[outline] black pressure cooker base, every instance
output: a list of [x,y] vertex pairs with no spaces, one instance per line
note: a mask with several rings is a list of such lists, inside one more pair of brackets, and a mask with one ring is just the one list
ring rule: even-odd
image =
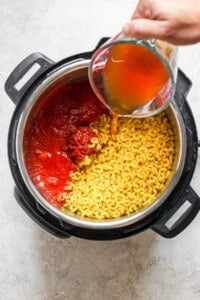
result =
[[[6,82],[5,87],[7,93],[16,105],[16,108],[11,121],[8,139],[8,154],[11,171],[16,185],[14,191],[14,195],[16,199],[25,212],[39,225],[48,232],[60,238],[69,238],[71,235],[86,239],[97,240],[108,240],[124,238],[138,233],[147,229],[152,229],[164,237],[170,238],[176,236],[189,224],[199,211],[200,207],[200,201],[199,197],[190,186],[190,182],[192,178],[195,168],[197,159],[198,143],[197,131],[193,115],[186,99],[187,94],[190,89],[192,84],[185,74],[179,69],[176,86],[175,100],[183,117],[185,125],[187,140],[187,147],[185,163],[181,177],[176,187],[166,200],[163,205],[147,217],[136,223],[124,228],[118,228],[110,230],[98,230],[82,228],[77,227],[60,220],[45,209],[33,197],[27,187],[20,173],[17,161],[15,146],[15,141],[18,122],[26,95],[27,91],[32,89],[39,83],[42,78],[47,77],[49,72],[67,63],[80,58],[89,59],[94,51],[82,53],[69,57],[57,63],[53,63],[49,58],[39,53],[34,53],[28,57],[21,63],[17,67],[11,74]],[[15,83],[23,76],[30,67],[35,62],[39,63],[41,67],[39,73],[33,76],[25,86],[21,90],[16,92],[14,88]],[[167,222],[186,201],[190,203],[190,207],[179,217],[171,227],[167,227]],[[99,42],[97,47],[108,39],[106,37]]]

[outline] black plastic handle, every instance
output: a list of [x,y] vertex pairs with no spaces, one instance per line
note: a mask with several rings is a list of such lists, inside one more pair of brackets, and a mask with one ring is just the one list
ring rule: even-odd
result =
[[190,90],[192,86],[192,82],[191,81],[185,74],[181,69],[178,69],[177,79],[176,84],[175,97],[174,95],[175,100],[179,107],[179,110],[182,111],[182,108],[186,100],[186,97]]
[[36,204],[35,202],[27,198],[25,199],[20,191],[15,187],[14,190],[14,194],[15,198],[21,207],[31,218],[33,220],[42,228],[51,234],[59,238],[69,238],[70,236],[66,231],[65,233],[64,229],[60,228],[59,224],[53,224],[52,219],[48,217],[48,212],[43,213],[42,211],[37,209]]
[[182,94],[186,97],[188,94],[192,86],[192,82],[187,76],[181,69],[178,69],[178,72],[176,84],[176,94]]
[[[189,187],[185,192],[185,193],[176,204],[167,210],[167,213],[164,213],[164,214],[152,227],[153,230],[162,236],[166,238],[172,238],[176,236],[186,228],[192,221],[199,211],[200,209],[200,198],[190,186]],[[183,213],[178,219],[171,227],[167,226],[167,223],[175,214],[186,202],[190,202],[190,206]]]
[[100,47],[104,45],[110,38],[111,37],[105,37],[101,38],[93,51],[94,52]]
[[[17,104],[21,99],[24,95],[25,93],[35,80],[46,70],[55,63],[50,59],[41,53],[37,52],[31,54],[18,64],[17,66],[13,71],[8,78],[5,83],[5,90],[8,95],[14,103],[15,104]],[[16,85],[24,76],[31,68],[34,64],[38,64],[39,65],[39,69],[37,71],[19,90],[16,87]]]

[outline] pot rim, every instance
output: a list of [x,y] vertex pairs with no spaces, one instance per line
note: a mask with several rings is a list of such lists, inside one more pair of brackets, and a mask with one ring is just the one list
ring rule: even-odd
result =
[[180,144],[180,154],[177,162],[177,166],[171,181],[163,193],[149,206],[143,210],[135,214],[129,216],[125,216],[117,219],[102,220],[104,221],[86,219],[86,218],[75,217],[65,214],[57,208],[50,204],[40,193],[32,182],[25,165],[23,154],[23,135],[28,117],[33,107],[36,103],[39,97],[46,89],[50,85],[67,74],[82,69],[88,68],[91,59],[86,60],[84,59],[78,59],[62,65],[48,73],[46,78],[32,91],[27,91],[27,100],[24,106],[18,122],[15,142],[17,161],[21,175],[28,189],[36,201],[45,209],[56,217],[61,221],[78,227],[99,230],[112,229],[125,227],[141,221],[157,210],[165,201],[177,184],[181,176],[183,170],[186,153],[186,145],[187,141],[186,136],[186,132],[183,119],[176,103],[173,100],[169,105],[177,122]]

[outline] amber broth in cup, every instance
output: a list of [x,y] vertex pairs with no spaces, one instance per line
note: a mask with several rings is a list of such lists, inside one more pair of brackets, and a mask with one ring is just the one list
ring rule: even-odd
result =
[[135,110],[144,106],[153,100],[163,89],[166,85],[169,79],[169,73],[166,67],[159,57],[152,51],[140,45],[129,43],[114,44],[110,49],[103,73],[103,84],[107,102],[114,112],[120,114],[130,113]]

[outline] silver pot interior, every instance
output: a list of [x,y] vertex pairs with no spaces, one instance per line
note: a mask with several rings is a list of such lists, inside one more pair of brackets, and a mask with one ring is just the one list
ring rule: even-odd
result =
[[186,152],[186,137],[185,128],[182,117],[177,107],[175,102],[172,102],[166,110],[166,113],[172,125],[175,139],[175,156],[173,164],[173,170],[171,178],[167,182],[163,191],[153,204],[142,211],[122,218],[100,221],[85,218],[81,218],[76,215],[71,213],[67,215],[46,201],[36,188],[33,183],[30,177],[25,163],[23,146],[24,134],[25,130],[27,130],[30,123],[39,113],[43,105],[47,95],[50,93],[60,85],[65,82],[71,82],[80,81],[87,78],[89,60],[80,60],[62,66],[48,74],[47,78],[42,81],[34,90],[27,95],[26,103],[20,118],[17,130],[16,143],[17,158],[21,174],[25,182],[27,187],[37,202],[60,220],[76,226],[95,229],[109,229],[123,227],[136,223],[151,214],[162,205],[172,192],[179,180],[183,170]]

